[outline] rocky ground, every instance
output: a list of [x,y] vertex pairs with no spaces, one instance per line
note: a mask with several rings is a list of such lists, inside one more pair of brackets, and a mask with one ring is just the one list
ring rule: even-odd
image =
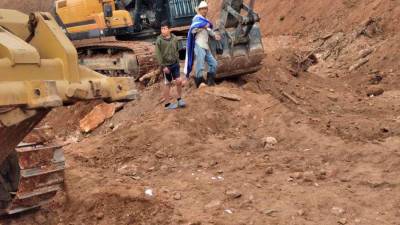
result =
[[[235,79],[223,81],[216,87],[197,90],[190,86],[184,90],[188,108],[172,112],[164,111],[159,103],[161,86],[154,85],[143,90],[141,99],[127,104],[123,109],[89,135],[81,135],[78,130],[78,122],[94,105],[84,104],[55,110],[44,123],[53,127],[61,140],[72,142],[65,149],[67,164],[65,190],[49,205],[40,210],[2,219],[2,224],[37,224],[56,225],[83,224],[204,225],[327,224],[400,225],[400,218],[400,94],[399,78],[400,74],[400,38],[399,33],[400,1],[396,0],[291,1],[258,1],[257,9],[262,13],[265,50],[267,54],[262,71]],[[72,118],[65,126],[62,115]],[[227,94],[235,99],[226,99]]]

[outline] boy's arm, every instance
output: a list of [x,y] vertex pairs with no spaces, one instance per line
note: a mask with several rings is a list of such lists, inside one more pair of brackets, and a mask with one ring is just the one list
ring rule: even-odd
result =
[[155,50],[156,54],[156,58],[160,66],[162,66],[162,56],[160,46],[161,44],[159,39],[157,39],[156,44]]

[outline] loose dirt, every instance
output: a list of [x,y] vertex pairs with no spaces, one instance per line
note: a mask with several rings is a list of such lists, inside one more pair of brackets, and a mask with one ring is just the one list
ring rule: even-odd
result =
[[[44,224],[48,225],[81,224],[164,224],[200,225],[208,224],[231,225],[300,224],[366,224],[398,225],[400,216],[400,92],[398,78],[400,74],[399,35],[400,0],[346,1],[268,1],[258,1],[256,9],[262,14],[266,56],[263,69],[257,73],[222,82],[216,87],[196,90],[191,86],[185,89],[185,98],[189,107],[175,111],[165,111],[159,103],[161,86],[157,85],[146,88],[140,100],[129,103],[111,119],[89,135],[76,134],[77,122],[72,122],[64,129],[58,129],[59,138],[72,143],[65,147],[67,162],[65,190],[49,205],[37,211],[2,219],[2,224]],[[53,112],[44,123],[52,127],[64,126],[60,118],[71,118],[76,121],[94,106],[82,104]],[[222,93],[241,97],[239,102],[220,97]]]

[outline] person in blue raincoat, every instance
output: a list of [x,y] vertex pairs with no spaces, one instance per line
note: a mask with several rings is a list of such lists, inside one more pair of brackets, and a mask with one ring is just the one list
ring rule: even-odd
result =
[[185,72],[187,78],[189,78],[189,74],[191,73],[194,62],[194,58],[196,60],[195,83],[198,88],[204,81],[203,73],[205,69],[205,64],[208,63],[207,83],[210,87],[215,85],[215,80],[216,72],[218,64],[210,49],[209,42],[210,37],[214,38],[217,40],[221,40],[221,36],[213,31],[213,24],[206,18],[208,13],[208,5],[206,1],[202,1],[197,8],[198,13],[194,18],[188,33],[188,37],[186,57],[184,72]]

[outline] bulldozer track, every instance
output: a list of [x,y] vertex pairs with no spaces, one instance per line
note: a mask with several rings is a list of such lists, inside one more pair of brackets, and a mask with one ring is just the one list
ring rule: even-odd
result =
[[[158,68],[158,64],[155,57],[155,48],[153,44],[149,42],[141,41],[119,41],[114,38],[110,37],[111,38],[93,39],[89,39],[77,41],[74,41],[74,44],[78,50],[80,54],[81,58],[95,60],[101,58],[107,58],[112,60],[115,59],[114,65],[123,57],[123,53],[128,53],[135,57],[137,62],[137,71],[130,71],[126,68],[124,69],[104,70],[93,68],[91,68],[95,70],[109,76],[122,76],[135,77],[133,78],[138,79],[142,76]],[[88,54],[88,51],[96,51],[92,55]],[[104,50],[101,52],[99,51]]]
[[2,187],[1,201],[1,214],[13,214],[39,207],[48,202],[62,188],[64,180],[64,175],[65,161],[62,146],[58,145],[47,146],[32,144],[27,145],[21,145],[13,152],[2,166],[0,182]]

